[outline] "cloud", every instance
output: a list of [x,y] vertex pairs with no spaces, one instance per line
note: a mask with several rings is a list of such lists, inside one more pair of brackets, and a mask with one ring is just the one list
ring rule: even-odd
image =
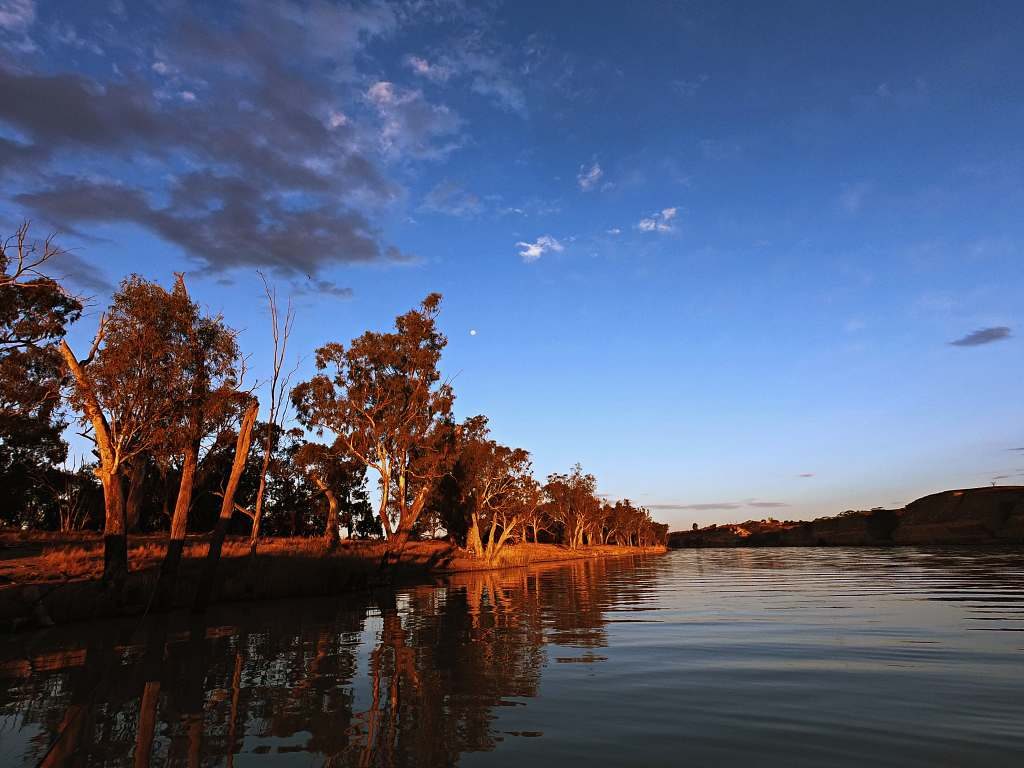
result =
[[417,75],[425,78],[433,82],[445,82],[452,77],[454,73],[453,68],[449,65],[442,63],[432,63],[424,58],[410,55],[406,57],[406,65]]
[[978,346],[1010,338],[1011,334],[1011,328],[1004,326],[998,326],[979,329],[963,337],[948,343],[954,346],[967,347]]
[[523,261],[528,263],[536,261],[545,253],[550,251],[557,252],[563,252],[564,246],[555,238],[548,235],[541,235],[534,243],[526,242],[519,242],[515,244],[520,248],[519,254]]
[[804,473],[800,473],[797,477],[804,478],[810,478],[815,476],[815,474],[810,472],[806,472]]
[[607,234],[615,236],[620,235],[623,231],[619,228],[614,227],[607,230],[606,231]]
[[447,179],[440,182],[428,192],[421,207],[425,210],[460,217],[472,216],[479,213],[482,209],[482,202],[478,196],[464,189],[456,183]]
[[470,87],[473,92],[492,99],[499,108],[525,117],[527,111],[525,94],[513,79],[501,51],[493,47],[488,47],[480,38],[472,37],[462,42],[458,66],[471,77]]
[[[444,107],[427,103],[419,92],[379,88],[368,112],[364,86],[351,82],[352,61],[369,40],[395,29],[394,11],[375,5],[355,9],[314,1],[304,5],[262,5],[231,23],[198,11],[162,18],[176,32],[161,40],[155,67],[140,51],[154,49],[151,40],[138,40],[138,52],[108,77],[0,64],[0,123],[7,134],[0,139],[0,175],[15,202],[56,230],[73,233],[81,225],[127,221],[179,246],[210,273],[241,266],[264,266],[282,273],[313,275],[330,265],[409,258],[384,242],[369,215],[399,196],[399,188],[382,174],[378,161],[443,155],[460,120]],[[369,137],[381,135],[387,144],[379,155]],[[351,121],[342,108],[347,97],[359,118]],[[9,25],[16,16],[0,16]],[[12,14],[10,2],[0,12]]]
[[311,275],[327,264],[407,259],[395,248],[380,245],[376,231],[363,215],[353,210],[341,210],[327,205],[295,209],[263,192],[258,186],[236,177],[221,177],[202,170],[178,178],[171,190],[171,204],[161,207],[153,204],[141,189],[72,177],[53,179],[48,190],[14,196],[17,202],[53,221],[71,223],[126,222],[136,224],[181,247],[187,254],[205,264],[206,271],[214,272],[235,267],[268,266],[284,274],[306,273]]
[[684,504],[673,503],[649,504],[644,505],[651,509],[666,511],[699,511],[738,510],[746,507],[759,508],[778,508],[791,506],[783,502],[748,500],[743,502],[719,502]]
[[686,504],[645,504],[648,509],[667,511],[700,511],[733,510],[740,509],[743,505],[739,503],[725,502],[714,502],[710,503]]
[[446,106],[428,103],[421,91],[414,89],[402,89],[387,81],[377,81],[366,92],[366,99],[376,107],[382,122],[379,139],[383,151],[390,156],[410,156],[418,158],[435,158],[444,156],[459,146],[457,140],[439,144],[435,140],[453,136],[458,133],[462,123],[461,118]]
[[102,272],[75,253],[70,251],[63,251],[53,264],[53,276],[62,281],[67,281],[78,286],[83,289],[106,294],[112,292],[114,285]]
[[676,207],[670,207],[662,210],[640,220],[636,227],[641,231],[646,232],[658,232],[665,233],[674,231],[675,227],[672,222],[676,217],[678,212]]
[[580,189],[584,191],[589,191],[596,187],[603,175],[603,171],[598,163],[595,161],[588,169],[586,165],[581,165],[577,178]]
[[525,116],[527,111],[525,94],[514,79],[514,68],[505,62],[516,54],[500,46],[489,43],[480,29],[452,40],[440,55],[430,58],[412,55],[406,57],[405,62],[414,74],[436,84],[446,83],[457,79],[468,80],[468,87],[472,92],[490,99],[501,109]]
[[331,296],[338,299],[347,300],[352,298],[353,292],[351,288],[337,285],[335,282],[324,279],[310,279],[305,282],[296,281],[292,283],[292,292],[296,295]]
[[14,32],[24,32],[35,22],[36,5],[34,0],[0,0],[0,28]]

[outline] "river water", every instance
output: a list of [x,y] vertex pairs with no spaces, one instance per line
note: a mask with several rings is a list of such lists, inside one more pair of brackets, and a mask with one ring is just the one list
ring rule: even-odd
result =
[[185,615],[70,626],[0,640],[0,766],[36,765],[475,766],[1024,766],[1024,552],[1019,549],[832,549],[690,550],[454,577],[439,584],[339,599],[268,602],[214,607],[200,624]]

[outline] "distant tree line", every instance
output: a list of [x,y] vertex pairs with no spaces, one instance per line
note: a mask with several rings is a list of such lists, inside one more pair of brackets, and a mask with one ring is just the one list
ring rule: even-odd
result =
[[[294,315],[290,303],[282,312],[273,289],[264,281],[271,318],[274,373],[262,387],[249,385],[236,333],[220,315],[210,315],[190,296],[183,274],[169,288],[134,274],[123,280],[100,319],[88,350],[73,350],[64,338],[67,327],[81,319],[83,307],[45,268],[62,253],[51,240],[32,241],[26,224],[0,246],[0,488],[0,521],[6,528],[60,531],[103,529],[105,583],[118,583],[128,572],[127,533],[169,531],[169,544],[161,579],[166,590],[173,587],[186,531],[214,532],[207,568],[211,579],[227,532],[249,534],[253,553],[260,535],[322,537],[328,546],[337,545],[343,528],[348,538],[383,538],[398,548],[411,539],[444,537],[491,562],[512,542],[558,542],[576,548],[594,544],[647,545],[666,542],[667,527],[627,500],[608,504],[596,492],[596,479],[578,466],[540,482],[533,477],[529,452],[493,441],[484,415],[456,423],[452,413],[454,393],[437,368],[447,340],[436,326],[442,296],[432,293],[416,308],[396,318],[393,332],[366,332],[346,346],[332,342],[316,350],[316,376],[294,385],[285,361]],[[64,432],[71,425],[94,446],[87,460],[69,463]],[[377,493],[370,497],[368,477],[375,481]]]

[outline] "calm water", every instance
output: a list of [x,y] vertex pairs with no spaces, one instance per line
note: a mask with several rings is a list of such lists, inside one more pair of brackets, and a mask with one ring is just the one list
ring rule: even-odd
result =
[[629,558],[457,578],[440,585],[347,599],[252,604],[216,608],[200,626],[181,617],[63,628],[0,641],[0,765],[177,765],[544,766],[548,765],[1013,766],[1024,765],[1024,552],[1008,550],[777,549],[678,551],[663,557]]

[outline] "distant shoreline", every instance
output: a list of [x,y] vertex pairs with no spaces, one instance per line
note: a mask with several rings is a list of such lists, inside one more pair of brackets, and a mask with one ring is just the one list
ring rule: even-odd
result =
[[670,548],[859,546],[1024,544],[1024,486],[995,486],[979,488],[950,490],[923,497],[900,509],[876,509],[868,511],[852,511],[811,521],[786,521],[766,520],[710,526],[695,530],[670,532],[668,542]]
[[[644,554],[664,554],[668,548],[597,545],[573,549],[561,544],[529,543],[507,546],[496,564],[479,559],[444,541],[409,542],[396,560],[381,541],[346,541],[327,551],[319,539],[296,540],[291,538],[261,540],[255,564],[248,558],[248,537],[229,537],[221,560],[222,575],[213,603],[339,595],[367,589],[414,585],[453,574],[527,567],[532,565]],[[133,570],[118,601],[101,589],[102,536],[6,533],[0,536],[0,625],[11,630],[146,614],[166,545],[166,534],[135,536],[130,541]],[[173,608],[186,610],[191,604],[208,541],[205,534],[188,537]]]

